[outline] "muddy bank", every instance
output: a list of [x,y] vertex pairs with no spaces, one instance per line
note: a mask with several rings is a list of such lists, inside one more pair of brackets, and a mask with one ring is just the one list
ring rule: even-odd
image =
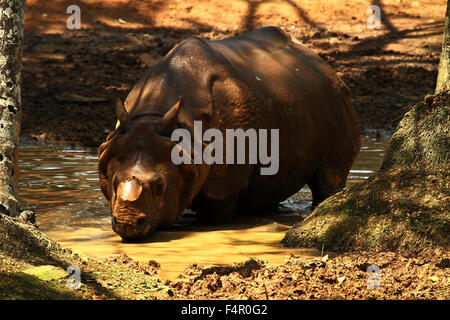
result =
[[[380,299],[449,299],[450,260],[448,254],[438,250],[423,252],[415,257],[392,252],[376,253],[362,252],[312,259],[287,256],[284,264],[273,266],[263,261],[251,259],[243,263],[228,266],[200,267],[196,265],[189,266],[176,280],[162,282],[151,276],[158,272],[159,266],[158,262],[138,263],[125,255],[108,259],[99,260],[80,255],[67,250],[62,250],[49,239],[35,231],[24,231],[23,227],[13,226],[9,218],[1,217],[0,241],[2,245],[0,252],[0,299],[89,299],[104,300],[127,299],[135,300],[164,299],[261,299]],[[41,239],[54,244],[45,248],[46,254],[27,249],[27,253],[4,245],[5,230],[14,229],[35,243]],[[69,265],[81,266],[81,286],[78,290],[67,289],[67,276],[62,275]],[[367,271],[370,266],[378,267],[376,277],[368,281],[371,276]],[[43,268],[54,270],[44,275],[37,270]],[[23,240],[22,236],[15,235],[14,241]]]
[[[104,261],[88,257],[62,248],[33,225],[29,223],[23,223],[4,215],[0,213],[0,300],[27,299],[35,300],[48,299],[57,300],[90,299],[108,300],[125,299],[169,299],[172,294],[169,288],[152,276],[149,267],[143,267],[138,270],[126,267],[113,261]],[[68,287],[69,274],[67,271],[70,266],[79,268],[80,285],[77,290]]]
[[[127,299],[137,300],[162,299],[261,299],[380,299],[449,299],[450,263],[448,252],[439,249],[425,250],[418,254],[407,254],[403,252],[359,252],[336,255],[323,253],[321,257],[312,259],[291,255],[285,257],[285,262],[279,265],[272,265],[264,261],[251,258],[243,263],[225,266],[206,266],[190,265],[174,280],[161,281],[154,277],[159,271],[160,267],[158,261],[138,262],[124,255],[103,259],[94,259],[64,249],[29,224],[14,223],[11,218],[0,215],[0,299],[95,299],[104,300]],[[67,288],[67,276],[61,275],[71,265],[79,266],[81,270],[81,287],[76,290]],[[376,271],[375,275],[368,272],[371,268]],[[42,273],[43,268],[52,272]],[[17,246],[18,241],[25,245]]]
[[[244,263],[223,267],[201,267],[194,265],[187,267],[185,271],[176,281],[166,282],[174,291],[177,299],[258,299],[262,300],[311,299],[331,299],[336,300],[375,299],[379,300],[390,299],[398,300],[433,299],[450,299],[448,288],[450,284],[450,264],[449,255],[440,250],[430,251],[414,256],[409,256],[396,252],[371,253],[367,252],[350,253],[333,257],[326,256],[314,259],[306,259],[288,255],[284,264],[274,266],[259,260],[249,260]],[[368,271],[375,270],[374,274],[366,272]]]

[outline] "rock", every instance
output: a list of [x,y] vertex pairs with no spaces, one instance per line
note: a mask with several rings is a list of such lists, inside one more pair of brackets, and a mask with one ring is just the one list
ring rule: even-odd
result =
[[337,278],[337,280],[340,284],[344,282],[346,278],[345,276],[340,276],[342,277]]
[[328,255],[324,255],[326,256],[323,256],[321,260],[324,262],[327,262],[328,260]]
[[26,274],[32,275],[44,281],[49,281],[53,280],[62,279],[68,277],[69,275],[64,269],[50,265],[43,265],[41,266],[35,267],[27,269],[23,271],[22,272]]

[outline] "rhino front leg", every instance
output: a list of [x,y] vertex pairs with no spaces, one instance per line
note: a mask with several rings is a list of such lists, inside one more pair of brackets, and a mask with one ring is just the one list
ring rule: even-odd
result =
[[203,224],[209,225],[222,224],[228,222],[232,218],[235,213],[236,204],[238,199],[238,194],[233,194],[233,195],[223,200],[213,200],[202,198],[194,199],[194,200],[190,208],[197,213],[199,222]]

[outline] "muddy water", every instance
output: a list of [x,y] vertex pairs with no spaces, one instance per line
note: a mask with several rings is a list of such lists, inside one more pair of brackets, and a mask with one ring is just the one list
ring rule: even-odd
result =
[[[298,248],[285,248],[279,243],[286,231],[296,222],[309,213],[311,202],[311,194],[308,188],[304,188],[280,205],[279,210],[263,217],[238,217],[226,225],[211,227],[195,225],[194,213],[188,212],[173,226],[157,231],[144,243],[122,243],[120,238],[112,231],[107,203],[98,187],[97,158],[95,150],[78,149],[58,146],[24,145],[21,148],[20,165],[20,195],[24,206],[34,210],[41,230],[63,246],[88,255],[104,257],[114,255],[125,254],[139,261],[157,260],[161,265],[160,277],[170,279],[182,272],[186,265],[196,263],[202,265],[213,264],[218,265],[242,261],[250,257],[260,258],[275,264],[283,262],[284,256],[291,254],[314,257],[321,254],[317,250]],[[380,166],[386,142],[365,138],[360,154],[350,173],[347,185],[351,185],[366,179],[375,172]]]

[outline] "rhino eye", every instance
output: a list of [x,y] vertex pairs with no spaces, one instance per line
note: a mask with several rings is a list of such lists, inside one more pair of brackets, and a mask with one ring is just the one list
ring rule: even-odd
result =
[[121,123],[117,130],[119,133],[120,134],[124,134],[128,132],[129,132],[131,127],[129,123]]
[[163,195],[164,189],[164,184],[162,180],[161,179],[157,179],[156,181],[152,183],[152,188],[154,192],[154,193],[157,197],[161,197]]

